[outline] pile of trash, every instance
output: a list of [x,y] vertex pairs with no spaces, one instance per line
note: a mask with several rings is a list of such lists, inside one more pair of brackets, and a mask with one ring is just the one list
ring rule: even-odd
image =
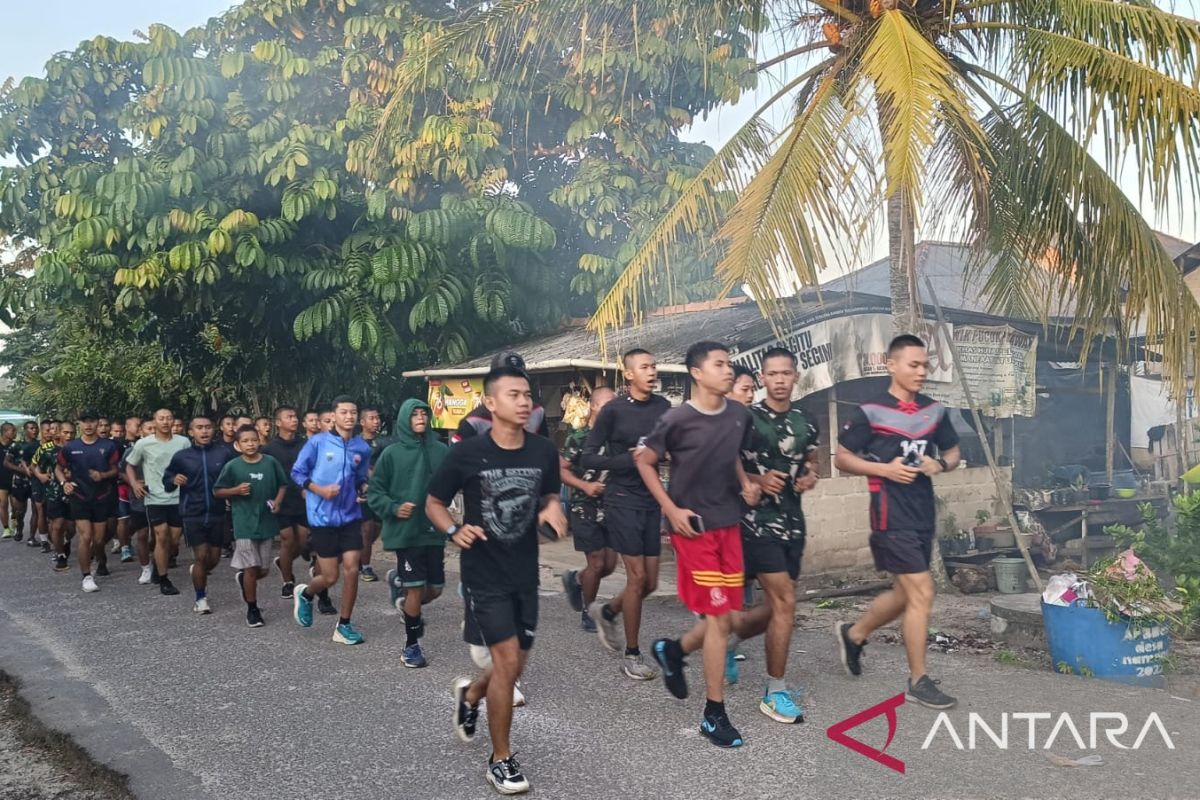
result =
[[1153,572],[1136,554],[1131,548],[1118,555],[1114,561],[1101,563],[1082,576],[1074,572],[1061,573],[1050,578],[1042,594],[1043,601],[1048,605],[1065,606],[1083,606],[1102,609],[1108,617],[1143,618],[1160,618],[1169,610],[1170,602],[1160,586]]

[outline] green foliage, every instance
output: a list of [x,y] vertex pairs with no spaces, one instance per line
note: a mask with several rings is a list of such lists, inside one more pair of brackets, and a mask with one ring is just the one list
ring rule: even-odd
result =
[[1153,505],[1146,503],[1139,505],[1143,523],[1136,529],[1121,525],[1105,527],[1105,534],[1112,536],[1121,548],[1131,548],[1156,572],[1174,582],[1176,595],[1182,607],[1178,620],[1186,627],[1200,622],[1200,493],[1177,495],[1174,500],[1175,513],[1173,530],[1160,518]]
[[[0,170],[0,230],[23,264],[0,283],[0,300],[20,338],[40,326],[45,348],[22,353],[16,399],[32,408],[71,408],[76,400],[57,375],[101,390],[101,379],[79,368],[71,343],[81,338],[103,364],[120,363],[139,347],[157,348],[158,361],[181,375],[182,387],[161,381],[189,402],[221,405],[257,392],[260,403],[281,393],[297,400],[347,389],[398,390],[398,380],[379,380],[402,369],[465,358],[472,350],[555,326],[569,315],[590,312],[666,202],[670,202],[712,152],[677,140],[682,126],[754,81],[745,75],[745,38],[734,32],[718,59],[683,37],[648,35],[665,31],[663,18],[628,18],[614,28],[614,37],[647,37],[640,52],[573,53],[543,72],[536,92],[504,90],[486,59],[440,76],[412,97],[415,112],[378,137],[378,125],[396,80],[393,67],[409,47],[450,20],[468,18],[486,3],[437,6],[415,0],[248,0],[205,26],[182,34],[157,24],[138,42],[99,36],[49,61],[45,77],[27,77],[0,90],[0,148],[10,159]],[[698,245],[678,251],[700,293],[713,268]],[[546,38],[565,47],[577,35],[564,30]]]

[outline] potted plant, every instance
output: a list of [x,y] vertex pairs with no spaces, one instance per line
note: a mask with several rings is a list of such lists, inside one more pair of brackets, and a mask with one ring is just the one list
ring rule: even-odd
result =
[[947,513],[940,519],[939,548],[943,556],[952,555],[955,553],[955,546],[954,541],[957,535],[958,529],[958,522],[956,516],[952,513]]
[[989,536],[992,548],[1007,548],[1014,547],[1016,544],[1014,529],[1008,517],[1004,517],[999,519],[992,532]]

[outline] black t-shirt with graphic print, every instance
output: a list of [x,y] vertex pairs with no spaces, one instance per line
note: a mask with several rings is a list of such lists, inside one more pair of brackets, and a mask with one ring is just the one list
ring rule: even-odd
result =
[[[889,392],[855,409],[840,431],[839,443],[848,450],[870,461],[888,463],[899,457],[928,455],[932,457],[958,446],[959,438],[950,420],[948,409],[939,402],[918,393],[913,402],[900,401]],[[871,530],[876,531],[903,530],[933,531],[937,523],[932,480],[922,473],[910,484],[906,485],[879,478],[869,478]]]
[[488,539],[474,542],[461,556],[461,579],[467,587],[506,590],[534,589],[538,583],[538,563],[537,516],[542,496],[560,493],[559,455],[551,440],[526,433],[523,446],[515,450],[506,450],[497,445],[490,435],[476,436],[452,447],[430,482],[428,493],[448,505],[460,490],[463,494],[464,523],[482,527]]

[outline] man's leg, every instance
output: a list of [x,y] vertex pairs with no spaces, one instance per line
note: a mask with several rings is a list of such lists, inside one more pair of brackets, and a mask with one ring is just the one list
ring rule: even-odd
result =
[[77,545],[77,559],[83,577],[90,575],[94,548],[93,523],[88,520],[76,520],[76,528],[79,538]]
[[23,538],[24,526],[24,521],[27,504],[25,500],[13,493],[11,498],[13,513],[13,529],[16,536]]
[[364,580],[371,581],[376,580],[371,563],[371,559],[374,546],[380,534],[380,522],[366,518],[361,525],[362,546],[359,557],[360,570],[363,574]]
[[894,621],[905,611],[907,596],[904,585],[897,579],[892,589],[877,596],[862,617],[850,627],[847,633],[852,641],[861,644],[877,629]]
[[[205,598],[207,593],[207,581],[211,568],[211,552],[214,548],[207,542],[193,544],[194,563],[191,568],[192,584],[197,600]],[[216,548],[218,553],[219,561],[219,548]]]
[[[317,565],[317,573],[311,580],[306,589],[306,596],[309,600],[327,590],[337,583],[339,571],[339,559],[335,557],[326,557],[318,556]],[[344,594],[348,587],[343,587]]]
[[344,581],[340,602],[340,614],[339,623],[343,624],[351,619],[357,596],[360,552],[355,549],[342,553],[342,563],[341,568]]
[[[762,573],[757,577],[766,595],[767,602],[763,604],[769,609],[769,621],[766,627],[766,653],[768,678],[778,681],[783,681],[786,669],[788,652],[795,622],[796,595],[794,583],[788,573]],[[753,612],[744,616],[749,617]]]
[[657,587],[659,557],[643,556],[622,556],[627,578],[625,589],[609,603],[615,613],[622,614],[626,641],[626,652],[638,649],[643,602]]
[[131,525],[130,517],[118,518],[117,525],[117,539],[122,548],[130,547],[131,542],[131,535],[130,531]]
[[294,568],[294,561],[299,551],[298,542],[298,531],[296,526],[289,526],[280,530],[280,546],[278,560],[280,572],[284,583],[295,583]]
[[520,650],[518,638],[514,636],[489,648],[492,664],[491,670],[485,670],[467,690],[467,701],[474,705],[486,696],[487,703],[488,726],[492,744],[492,761],[501,761],[512,756],[510,737],[513,712],[512,701],[514,688],[528,658],[528,651]]
[[4,538],[11,538],[10,507],[10,491],[6,490],[0,490],[0,526],[3,530]]
[[167,578],[172,553],[170,529],[166,522],[160,522],[153,526],[155,544],[154,553],[155,566],[160,577]]
[[926,653],[928,629],[935,593],[935,585],[929,572],[896,575],[897,584],[903,590],[906,600],[901,628],[912,682],[915,683],[926,674]]
[[595,601],[601,580],[614,572],[617,562],[617,554],[610,547],[586,553],[586,567],[578,573],[577,577],[583,594],[583,603],[585,608]]

